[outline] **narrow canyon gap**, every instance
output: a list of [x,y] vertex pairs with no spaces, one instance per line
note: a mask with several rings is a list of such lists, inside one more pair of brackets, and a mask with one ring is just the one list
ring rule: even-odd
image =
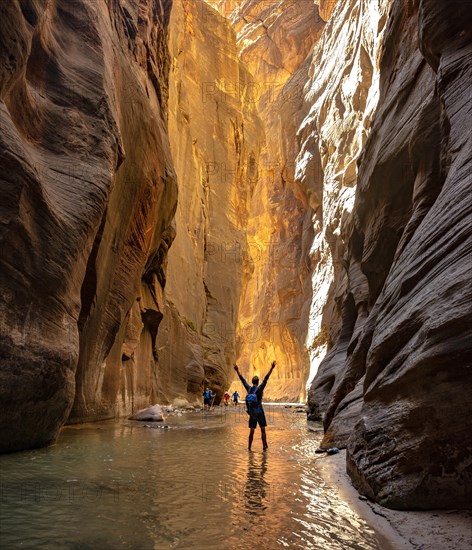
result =
[[233,382],[232,363],[237,361],[245,375],[264,374],[274,358],[280,363],[266,392],[267,400],[305,401],[307,381],[309,418],[324,420],[324,446],[347,447],[348,472],[360,492],[388,506],[400,508],[466,508],[472,499],[471,361],[472,105],[472,17],[468,2],[432,0],[275,0],[271,2],[180,0],[10,0],[0,5],[0,184],[2,189],[0,244],[0,451],[7,452],[42,446],[54,441],[62,425],[123,416],[154,403],[199,403],[203,385],[209,383],[219,399]]

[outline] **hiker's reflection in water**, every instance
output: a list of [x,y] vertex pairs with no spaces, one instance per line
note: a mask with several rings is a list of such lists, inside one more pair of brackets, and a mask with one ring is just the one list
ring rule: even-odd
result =
[[249,453],[246,487],[244,491],[244,502],[247,513],[252,514],[264,512],[268,507],[270,499],[270,484],[265,480],[265,476],[267,469],[267,452],[260,453]]

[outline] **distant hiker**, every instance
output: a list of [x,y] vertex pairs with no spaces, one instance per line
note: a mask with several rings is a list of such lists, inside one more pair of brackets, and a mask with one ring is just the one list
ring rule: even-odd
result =
[[236,406],[238,405],[239,394],[236,390],[232,395],[233,401],[233,405]]
[[211,407],[212,401],[212,392],[209,388],[205,388],[207,389],[203,392],[204,404],[204,409],[208,409]]
[[266,429],[267,424],[262,404],[263,392],[270,376],[276,365],[276,361],[273,361],[270,369],[264,378],[262,383],[259,386],[259,379],[257,375],[252,378],[252,386],[250,386],[241,374],[237,365],[233,366],[248,393],[246,400],[247,411],[249,415],[249,428],[250,430],[248,444],[248,450],[251,450],[255,430],[258,423],[261,429],[261,435],[264,451],[268,448],[266,433]]
[[230,394],[227,392],[226,391],[223,397],[224,401],[224,405],[227,406],[228,406],[230,397]]

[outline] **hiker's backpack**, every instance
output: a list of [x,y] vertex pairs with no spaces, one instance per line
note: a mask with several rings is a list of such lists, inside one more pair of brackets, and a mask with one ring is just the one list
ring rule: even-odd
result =
[[246,410],[247,414],[251,415],[254,411],[257,406],[258,402],[256,392],[258,388],[258,386],[254,386],[256,387],[251,387],[246,397]]

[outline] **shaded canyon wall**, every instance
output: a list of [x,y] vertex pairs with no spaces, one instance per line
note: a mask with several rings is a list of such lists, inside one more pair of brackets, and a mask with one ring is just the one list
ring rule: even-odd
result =
[[472,285],[470,281],[472,209],[470,194],[472,153],[470,85],[472,81],[472,24],[469,6],[461,1],[448,5],[436,0],[402,2],[395,0],[389,16],[380,66],[380,95],[370,134],[358,164],[357,187],[352,216],[344,228],[346,248],[343,258],[345,282],[340,295],[339,336],[322,363],[310,391],[309,403],[313,418],[322,413],[326,431],[324,445],[347,446],[349,474],[361,492],[385,505],[397,508],[469,508],[472,494],[472,439],[470,427],[471,407],[467,389],[471,386]]
[[173,237],[171,225],[176,203],[177,191],[166,129],[167,75],[169,65],[166,34],[171,2],[154,0],[100,3],[87,0],[57,3],[28,0],[2,3],[0,23],[2,52],[0,72],[1,207],[0,390],[0,450],[9,451],[43,445],[53,440],[72,410],[72,420],[88,420],[118,415],[151,401],[155,383],[152,367],[153,341],[162,313],[162,292],[166,251]]

